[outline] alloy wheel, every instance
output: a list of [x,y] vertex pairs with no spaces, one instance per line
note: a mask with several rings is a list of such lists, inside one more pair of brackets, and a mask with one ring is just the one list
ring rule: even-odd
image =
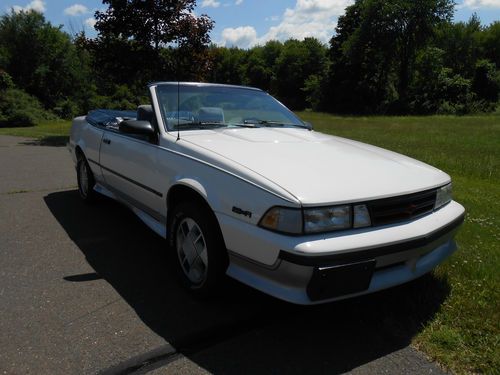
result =
[[208,268],[208,257],[206,241],[200,228],[196,222],[188,217],[183,219],[177,227],[176,240],[176,249],[179,262],[184,273],[191,282],[196,285],[201,285],[206,280]]

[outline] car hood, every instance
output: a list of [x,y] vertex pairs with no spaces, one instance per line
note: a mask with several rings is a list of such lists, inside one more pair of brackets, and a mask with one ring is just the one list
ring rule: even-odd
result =
[[197,132],[184,132],[182,139],[222,158],[228,159],[254,172],[292,194],[304,205],[331,204],[368,200],[416,192],[439,186],[448,182],[450,178],[447,174],[426,164],[399,154],[373,146],[347,139],[298,128],[231,128]]

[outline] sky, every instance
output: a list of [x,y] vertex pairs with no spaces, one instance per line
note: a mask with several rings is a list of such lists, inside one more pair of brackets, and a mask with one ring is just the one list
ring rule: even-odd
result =
[[[333,34],[338,16],[343,14],[345,7],[351,4],[354,0],[198,0],[195,15],[208,14],[215,22],[215,26],[211,33],[212,42],[225,46],[234,46],[246,48],[274,39],[283,41],[290,38],[302,39],[306,37],[315,37],[326,43]],[[95,21],[93,17],[96,10],[102,10],[106,9],[101,0],[1,0],[0,12],[19,11],[23,9],[33,9],[43,13],[50,22],[55,25],[63,25],[63,29],[72,35],[84,29],[88,36],[94,37],[96,33],[93,27]],[[494,21],[500,20],[500,0],[456,0],[457,4],[454,21],[466,21],[473,13],[477,13],[483,24],[487,25]]]

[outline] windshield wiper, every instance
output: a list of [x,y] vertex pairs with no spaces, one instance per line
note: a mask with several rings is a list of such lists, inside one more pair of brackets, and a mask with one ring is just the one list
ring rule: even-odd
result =
[[227,127],[227,124],[218,122],[188,122],[184,123],[174,124],[174,129],[188,128],[203,129],[207,128],[208,127]]
[[252,123],[248,123],[244,122],[246,123],[230,123],[229,125],[233,126],[249,128],[257,128],[261,126],[256,126],[259,124]]
[[245,124],[252,124],[256,125],[273,126],[284,126],[285,124],[281,122],[268,120],[251,119],[247,119],[242,122]]
[[279,121],[269,120],[244,120],[244,124],[255,124],[262,125],[267,127],[280,126],[278,127],[290,126],[297,127],[306,128],[305,126],[298,124],[288,123],[284,123]]

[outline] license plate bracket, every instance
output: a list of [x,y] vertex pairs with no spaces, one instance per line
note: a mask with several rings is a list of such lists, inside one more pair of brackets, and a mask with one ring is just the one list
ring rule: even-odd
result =
[[372,259],[367,261],[358,262],[345,265],[339,265],[328,267],[315,267],[310,281],[307,287],[307,293],[310,299],[314,301],[319,300],[337,297],[350,294],[361,292],[368,289],[374,272],[376,260]]

